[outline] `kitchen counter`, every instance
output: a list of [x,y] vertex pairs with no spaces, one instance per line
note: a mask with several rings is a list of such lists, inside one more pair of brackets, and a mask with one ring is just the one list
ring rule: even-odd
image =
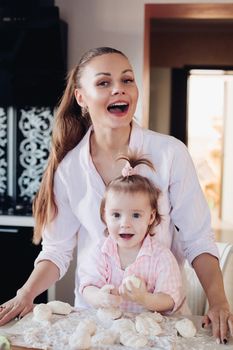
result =
[[16,226],[29,227],[33,227],[34,225],[34,219],[32,216],[28,216],[4,215],[0,215],[0,226]]
[[[98,319],[95,311],[89,310],[73,311],[69,316],[53,315],[51,323],[43,325],[33,320],[32,312],[19,321],[14,321],[7,325],[0,328],[0,334],[6,335],[13,345],[12,350],[34,350],[40,348],[47,348],[55,350],[69,350],[68,341],[70,336],[75,330],[78,323],[86,318],[91,318],[95,320],[97,327],[97,332],[103,330],[107,331],[109,325],[101,323]],[[202,329],[201,324],[202,320],[202,316],[189,316],[197,328],[197,333],[195,337],[189,338],[183,338],[177,335],[177,332],[174,326],[178,318],[165,316],[161,324],[162,332],[159,336],[154,336],[149,342],[147,346],[143,347],[142,350],[150,350],[154,349],[169,350],[220,350],[233,348],[233,338],[229,339],[227,345],[217,344],[211,333],[211,329]],[[130,350],[133,348],[117,344],[113,345],[97,346],[98,350]],[[134,321],[136,315],[130,314],[125,314],[124,317],[130,318]],[[97,347],[91,347],[90,350],[95,349]]]

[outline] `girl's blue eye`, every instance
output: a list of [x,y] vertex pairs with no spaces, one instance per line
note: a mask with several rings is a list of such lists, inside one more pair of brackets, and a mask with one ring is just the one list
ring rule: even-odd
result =
[[140,214],[138,213],[133,213],[133,218],[139,218],[140,216]]

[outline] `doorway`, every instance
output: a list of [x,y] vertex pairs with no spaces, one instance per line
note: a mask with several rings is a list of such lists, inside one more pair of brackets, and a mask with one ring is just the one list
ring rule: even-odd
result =
[[232,214],[233,206],[233,200],[229,195],[229,190],[231,186],[233,175],[231,168],[230,157],[225,158],[225,154],[232,153],[230,146],[232,138],[229,131],[229,126],[233,117],[232,113],[233,109],[233,88],[233,71],[227,70],[215,70],[191,69],[188,74],[187,85],[187,145],[195,165],[200,182],[202,188],[210,208],[212,220],[212,226],[216,230],[228,225],[233,228]]
[[[233,4],[202,4],[145,4],[144,57],[144,71],[143,126],[148,127],[156,131],[171,134],[182,140],[190,149],[193,158],[195,158],[193,147],[194,142],[190,133],[191,126],[189,101],[194,98],[190,94],[194,88],[193,81],[202,75],[213,79],[222,77],[219,103],[222,107],[221,118],[216,116],[211,118],[212,137],[216,142],[211,154],[214,165],[208,170],[217,172],[212,174],[212,182],[202,183],[209,205],[212,210],[212,221],[218,240],[222,240],[218,233],[226,229],[233,235],[233,220],[232,216],[233,208],[233,165],[231,161],[233,146],[231,139],[230,130],[233,130],[233,108],[231,102],[233,94],[232,79],[229,69],[233,66],[233,48],[232,44],[233,36]],[[201,182],[201,169],[199,162],[199,177]],[[173,89],[175,83],[177,88]]]

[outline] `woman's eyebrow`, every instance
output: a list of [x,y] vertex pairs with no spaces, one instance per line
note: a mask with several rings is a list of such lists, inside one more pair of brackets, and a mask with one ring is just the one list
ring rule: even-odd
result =
[[[98,72],[100,73],[96,73],[95,76],[103,75],[110,76],[111,76],[111,73],[105,72]],[[122,71],[122,74],[124,74],[128,72],[129,72],[133,73],[132,69],[126,69]]]

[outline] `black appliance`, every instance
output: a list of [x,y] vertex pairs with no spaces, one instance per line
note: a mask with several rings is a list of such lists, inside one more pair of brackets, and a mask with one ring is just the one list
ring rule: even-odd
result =
[[0,0],[0,214],[31,215],[31,202],[39,186],[42,174],[46,165],[50,146],[50,140],[54,111],[64,90],[66,73],[66,50],[67,26],[65,22],[60,19],[58,7],[54,6],[54,1],[48,0]]
[[[39,187],[42,174],[46,165],[49,152],[54,111],[64,89],[66,73],[66,48],[67,26],[59,17],[59,10],[51,0],[0,0],[0,245],[1,249],[0,260],[0,273],[2,280],[0,291],[0,304],[14,296],[17,289],[21,287],[33,269],[34,261],[41,249],[41,245],[36,246],[32,244],[32,234],[33,230],[30,216],[32,211],[31,206],[32,200]],[[47,302],[47,290],[36,298],[35,302]],[[24,216],[19,218],[17,215]]]

